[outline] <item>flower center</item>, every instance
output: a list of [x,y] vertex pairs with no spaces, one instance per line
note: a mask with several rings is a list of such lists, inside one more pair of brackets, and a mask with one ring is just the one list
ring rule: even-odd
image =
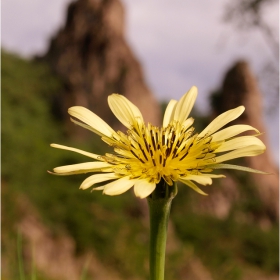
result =
[[102,139],[113,147],[116,154],[106,154],[103,158],[108,162],[114,165],[113,169],[115,173],[124,176],[130,176],[131,178],[146,179],[152,182],[159,183],[161,177],[170,185],[180,177],[184,177],[188,174],[199,174],[203,169],[203,165],[201,161],[210,159],[215,157],[213,145],[209,136],[198,138],[194,131],[194,127],[185,126],[178,122],[173,122],[166,127],[159,128],[150,124],[146,126],[142,124],[127,131],[127,135],[119,131],[117,135],[113,136],[114,140]]

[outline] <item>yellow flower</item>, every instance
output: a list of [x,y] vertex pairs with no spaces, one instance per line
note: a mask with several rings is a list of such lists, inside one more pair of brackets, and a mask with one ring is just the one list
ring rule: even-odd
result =
[[201,194],[205,194],[194,182],[204,185],[212,184],[212,178],[220,178],[225,176],[210,173],[215,169],[236,169],[250,172],[265,173],[246,167],[222,163],[235,158],[258,155],[264,152],[266,147],[256,136],[236,136],[246,131],[252,130],[259,134],[258,130],[248,125],[234,125],[220,130],[225,125],[239,117],[245,109],[243,105],[219,115],[201,133],[195,133],[193,126],[194,119],[188,117],[197,97],[197,87],[192,87],[179,101],[171,100],[168,105],[165,112],[162,127],[157,127],[150,124],[145,124],[141,113],[138,108],[122,95],[113,94],[108,97],[109,107],[122,124],[128,128],[126,134],[119,131],[115,131],[104,121],[88,109],[79,106],[71,107],[68,111],[73,122],[99,135],[104,142],[113,147],[115,153],[107,153],[103,155],[92,154],[81,150],[56,144],[51,144],[52,147],[77,152],[95,160],[94,161],[58,167],[54,168],[54,173],[58,175],[67,175],[93,172],[97,174],[92,175],[83,181],[80,188],[85,190],[97,183],[105,184],[92,190],[102,190],[105,195],[120,195],[134,186],[134,192],[137,197],[144,198],[151,194],[162,178],[169,185],[173,185],[173,182],[180,181]]

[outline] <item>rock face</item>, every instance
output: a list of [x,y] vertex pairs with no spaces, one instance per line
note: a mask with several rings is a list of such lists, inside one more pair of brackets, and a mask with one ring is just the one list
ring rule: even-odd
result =
[[278,207],[279,173],[272,159],[271,154],[274,152],[270,149],[265,126],[263,119],[263,112],[261,94],[256,80],[248,64],[244,61],[240,61],[235,64],[227,73],[225,76],[221,92],[216,96],[214,104],[216,113],[220,114],[225,111],[241,105],[244,105],[246,109],[244,113],[237,119],[236,123],[246,123],[258,129],[262,134],[259,138],[264,142],[267,148],[264,154],[254,157],[249,157],[246,159],[250,167],[270,173],[273,175],[260,175],[254,174],[253,177],[259,189],[260,196],[267,207],[271,215],[278,216]]
[[131,101],[138,106],[142,113],[146,122],[150,122],[158,125],[160,112],[159,106],[145,82],[140,65],[127,44],[124,37],[124,10],[122,5],[119,0],[106,0],[102,1],[94,0],[78,0],[68,7],[66,24],[52,40],[48,51],[45,57],[50,63],[53,70],[62,78],[65,88],[64,92],[55,97],[56,114],[64,119],[68,120],[67,110],[70,106],[79,105],[89,108],[107,122],[115,129],[119,129],[119,123],[113,115],[110,110],[107,103],[107,96],[113,93],[119,93],[127,97]]

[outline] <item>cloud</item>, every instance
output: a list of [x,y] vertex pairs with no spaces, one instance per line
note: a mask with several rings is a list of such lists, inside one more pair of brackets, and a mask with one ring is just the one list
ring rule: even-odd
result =
[[2,0],[2,46],[12,51],[28,57],[33,55],[36,53],[40,53],[45,51],[47,47],[49,39],[54,33],[63,23],[65,19],[65,13],[66,5],[72,0],[23,0]]
[[158,98],[178,98],[182,93],[182,89],[190,86],[195,82],[201,89],[204,96],[200,99],[199,106],[206,108],[206,93],[220,85],[222,74],[235,60],[246,57],[251,63],[254,69],[258,68],[268,56],[268,52],[258,33],[251,32],[242,37],[231,27],[222,22],[222,17],[225,5],[227,1],[223,0],[209,1],[162,1],[156,0],[152,1],[144,0],[140,1],[124,0],[127,10],[127,38],[143,65],[150,84]]

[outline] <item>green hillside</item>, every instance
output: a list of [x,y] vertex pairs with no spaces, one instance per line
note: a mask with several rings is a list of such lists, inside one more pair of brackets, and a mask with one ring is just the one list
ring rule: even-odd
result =
[[[92,249],[105,268],[110,267],[119,272],[124,279],[132,279],[135,275],[140,279],[148,279],[148,255],[149,237],[148,224],[140,202],[133,195],[132,191],[116,197],[103,196],[101,192],[80,191],[78,187],[86,175],[60,177],[51,175],[46,172],[56,166],[87,161],[82,155],[50,148],[50,143],[57,143],[76,147],[97,153],[102,153],[106,147],[93,134],[88,143],[76,143],[66,137],[63,124],[53,118],[50,103],[55,92],[61,91],[62,85],[43,62],[27,61],[2,50],[2,259],[6,268],[2,270],[2,279],[14,280],[19,279],[17,252],[17,223],[25,216],[19,205],[22,199],[27,199],[38,213],[45,226],[50,229],[54,236],[70,235],[75,241],[77,257]],[[201,198],[190,189],[179,185],[179,193],[175,199],[171,214],[171,219],[175,232],[169,241],[177,243],[176,250],[172,250],[168,253],[166,263],[166,279],[182,279],[182,273],[187,261],[197,257],[212,274],[213,279],[241,280],[248,271],[270,275],[278,274],[278,226],[273,219],[265,230],[260,227],[259,218],[264,217],[269,219],[248,176],[237,172],[235,176],[241,197],[231,210],[228,218],[222,219],[197,211]],[[26,275],[30,275],[30,258],[23,254],[23,258]],[[37,279],[51,280],[46,274],[37,271]],[[238,219],[240,213],[253,219]],[[221,183],[216,183],[212,188],[222,188]],[[23,248],[27,250],[26,242],[23,236]]]

